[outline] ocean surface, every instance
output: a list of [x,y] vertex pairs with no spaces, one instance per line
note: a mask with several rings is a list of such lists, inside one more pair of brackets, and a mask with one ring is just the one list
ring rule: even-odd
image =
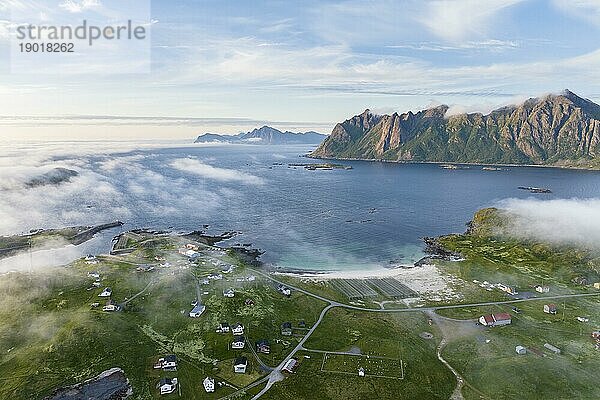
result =
[[[247,145],[187,146],[138,150],[123,153],[50,158],[52,163],[77,169],[81,175],[54,194],[56,201],[46,203],[30,221],[29,229],[38,228],[42,217],[51,213],[57,218],[44,221],[43,225],[99,223],[119,219],[126,223],[123,229],[146,228],[188,231],[206,228],[210,234],[232,229],[241,233],[226,244],[242,243],[264,250],[263,261],[283,267],[320,271],[344,271],[387,268],[414,262],[423,256],[422,237],[463,231],[475,211],[483,207],[493,206],[508,198],[591,198],[600,196],[600,172],[528,167],[505,167],[500,171],[487,171],[478,166],[461,169],[444,169],[435,164],[403,164],[357,161],[335,161],[353,169],[318,170],[313,171],[287,164],[320,162],[301,157],[312,149],[308,146],[257,146]],[[74,252],[106,252],[117,229],[104,233]],[[519,185],[551,188],[552,194],[534,194],[518,189]]]

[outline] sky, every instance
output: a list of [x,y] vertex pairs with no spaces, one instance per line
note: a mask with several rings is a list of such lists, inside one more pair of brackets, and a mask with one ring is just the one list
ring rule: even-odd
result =
[[[105,67],[142,62],[133,55],[106,49],[102,59],[80,57],[79,62],[54,72],[27,73],[11,70],[10,44],[15,12],[22,9],[55,20],[77,17],[83,9],[107,11],[109,0],[0,0],[0,139],[34,139],[39,140],[169,138],[184,140],[205,132],[234,133],[267,124],[281,129],[331,131],[333,125],[367,109],[382,113],[422,109],[435,104],[450,104],[454,110],[487,112],[496,107],[567,88],[593,101],[600,102],[600,0],[479,0],[264,1],[148,1],[147,25],[151,31],[148,68],[132,73],[114,73]],[[116,20],[127,19],[130,10],[109,16]]]

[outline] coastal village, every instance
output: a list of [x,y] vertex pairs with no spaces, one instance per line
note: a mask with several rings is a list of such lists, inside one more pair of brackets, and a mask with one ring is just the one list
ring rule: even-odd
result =
[[[93,388],[115,375],[127,377],[120,392],[138,394],[139,398],[242,399],[285,399],[288,392],[307,399],[307,378],[322,386],[331,381],[368,394],[368,381],[375,380],[383,398],[391,398],[401,391],[416,393],[433,377],[441,382],[437,389],[446,393],[476,387],[491,391],[484,382],[475,382],[473,372],[455,369],[470,363],[459,359],[474,350],[483,361],[482,371],[493,370],[494,363],[517,365],[521,374],[531,374],[526,365],[560,365],[562,373],[575,374],[579,364],[600,365],[599,282],[561,281],[512,275],[493,282],[489,273],[469,270],[469,276],[456,269],[463,261],[420,263],[418,267],[398,269],[387,275],[362,278],[338,276],[324,277],[267,271],[256,260],[256,253],[242,246],[219,247],[199,236],[137,230],[116,236],[111,254],[87,255],[69,266],[75,285],[52,295],[59,299],[72,292],[72,297],[48,301],[60,310],[84,310],[89,319],[87,333],[78,339],[84,347],[97,340],[95,329],[112,343],[129,343],[98,363],[96,374],[90,373],[82,387]],[[49,382],[47,388],[57,394],[46,399],[60,399],[60,382]],[[419,284],[423,270],[433,277],[434,285]],[[414,398],[427,398],[425,392]]]

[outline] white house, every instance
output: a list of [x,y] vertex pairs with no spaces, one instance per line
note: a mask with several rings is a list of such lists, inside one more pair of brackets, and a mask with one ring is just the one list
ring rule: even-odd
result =
[[98,263],[98,262],[97,258],[93,255],[90,254],[85,257],[86,264],[93,265]]
[[178,384],[177,378],[162,378],[159,383],[158,387],[160,390],[160,394],[163,395],[169,394],[174,392],[177,388],[177,382]]
[[290,373],[293,373],[295,369],[298,364],[298,360],[294,358],[292,358],[287,361],[282,369],[282,371]]
[[545,304],[543,309],[544,311],[544,313],[553,314],[557,314],[557,308],[555,304]]
[[536,285],[535,288],[536,292],[543,293],[548,293],[550,289],[549,286],[541,285]]
[[203,382],[203,384],[204,388],[207,393],[211,393],[215,391],[215,382],[214,378],[206,377]]
[[527,349],[524,347],[520,345],[517,345],[515,349],[516,353],[520,355],[523,355],[527,353]]
[[109,287],[107,287],[97,296],[102,297],[110,297],[112,294],[112,289]]
[[177,366],[177,360],[176,356],[171,354],[172,355],[167,355],[163,360],[162,362],[162,366],[161,366],[163,370],[174,371],[176,370]]
[[512,320],[511,319],[511,315],[507,313],[495,313],[497,314],[484,315],[479,318],[479,322],[484,326],[498,326],[507,325],[511,324]]
[[363,367],[360,367],[358,371],[358,375],[361,377],[364,377],[365,375],[365,371]]
[[204,305],[200,304],[196,304],[193,309],[189,312],[189,316],[192,318],[197,318],[201,316],[205,310],[206,307]]
[[517,290],[514,287],[500,283],[496,286],[498,286],[498,288],[507,293],[514,295],[518,294]]
[[110,299],[109,299],[106,304],[107,305],[103,306],[102,310],[106,312],[113,312],[118,310],[118,306],[115,302]]
[[[216,331],[218,333],[227,333],[230,331],[230,327],[228,323],[226,322],[221,322],[218,327]],[[242,332],[243,334],[243,329]]]
[[237,373],[246,373],[247,366],[248,362],[246,357],[239,357],[235,359],[234,366],[234,372]]
[[562,351],[558,348],[548,343],[545,343],[544,346],[547,349],[555,353],[556,354],[560,354],[561,352]]
[[283,285],[278,285],[277,289],[279,292],[287,297],[290,297],[291,295],[291,289]]
[[221,272],[225,274],[229,274],[229,273],[233,272],[234,267],[232,265],[228,265],[224,267]]
[[218,274],[214,273],[213,274],[209,274],[207,278],[211,280],[221,280],[223,278],[222,274]]
[[245,340],[244,336],[240,335],[235,335],[232,342],[231,347],[233,349],[243,349],[245,346]]
[[244,333],[244,326],[240,323],[235,323],[231,328],[233,335],[243,335]]
[[100,274],[99,273],[94,271],[95,272],[89,272],[88,271],[87,276],[91,278],[98,279],[100,278]]
[[224,297],[233,298],[235,296],[235,292],[234,290],[230,288],[223,291],[223,295]]
[[190,257],[194,257],[199,253],[193,250],[186,250],[183,254],[186,256],[192,258]]

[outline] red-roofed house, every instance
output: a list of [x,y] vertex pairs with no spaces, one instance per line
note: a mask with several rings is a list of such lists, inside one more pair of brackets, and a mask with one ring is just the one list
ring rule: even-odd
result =
[[555,304],[545,304],[544,307],[544,312],[550,314],[556,314],[557,312],[557,308]]
[[480,317],[479,320],[480,323],[485,326],[499,326],[511,324],[512,320],[510,314],[506,313],[497,313],[495,314],[485,315]]

